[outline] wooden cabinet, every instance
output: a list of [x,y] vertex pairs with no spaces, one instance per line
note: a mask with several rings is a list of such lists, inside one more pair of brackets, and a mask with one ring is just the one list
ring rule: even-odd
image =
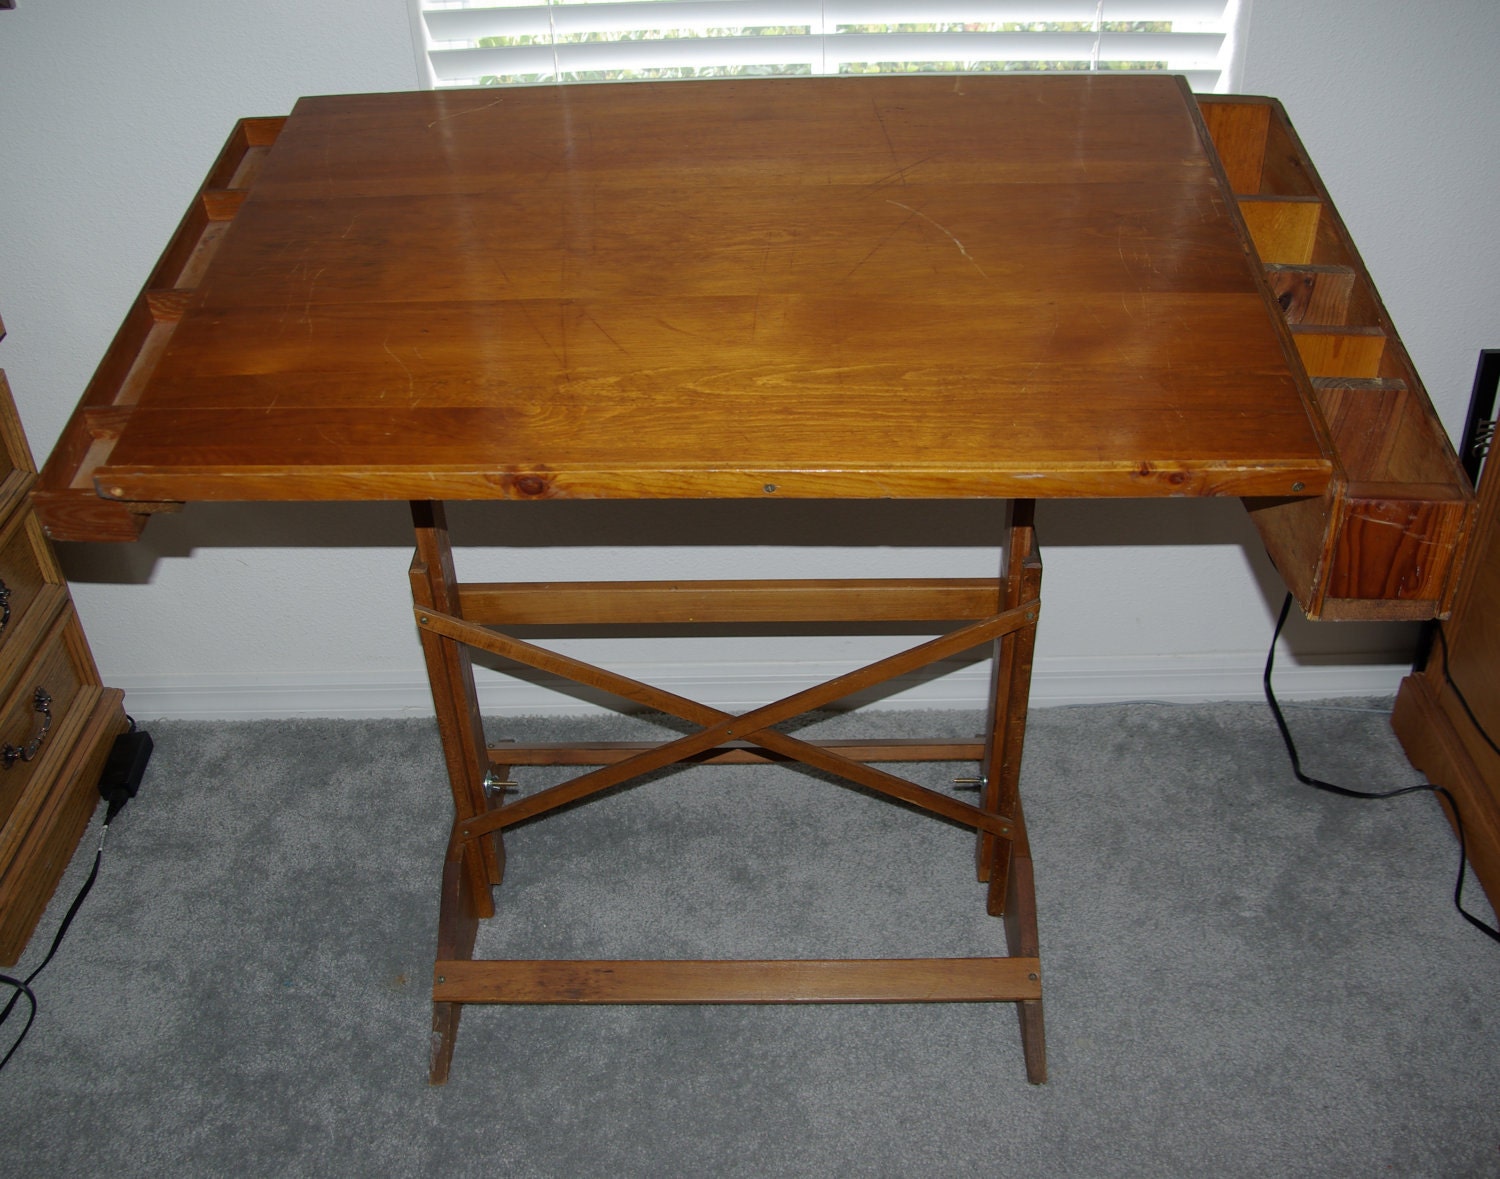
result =
[[1500,740],[1500,470],[1491,454],[1479,483],[1479,509],[1475,532],[1459,580],[1453,613],[1421,670],[1402,682],[1393,716],[1393,726],[1411,761],[1434,783],[1447,787],[1458,803],[1463,819],[1471,863],[1493,906],[1500,910],[1500,757],[1485,738]]
[[29,499],[36,472],[4,375],[0,371],[0,966],[16,963],[99,802],[97,782],[114,739],[127,728],[120,690],[103,688],[57,561]]

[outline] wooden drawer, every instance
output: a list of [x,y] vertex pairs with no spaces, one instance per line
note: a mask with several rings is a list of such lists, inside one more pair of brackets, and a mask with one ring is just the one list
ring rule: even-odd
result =
[[[101,688],[79,623],[64,595],[32,658],[19,668],[0,707],[0,965],[15,964],[98,802],[97,781],[114,737],[126,729],[120,691]],[[38,691],[46,692],[47,702],[43,712]]]
[[24,824],[32,783],[51,759],[47,755],[60,744],[59,734],[71,728],[68,718],[82,687],[96,679],[75,617],[70,608],[61,611],[36,652],[10,686],[0,713],[0,825],[0,860],[10,848],[5,836],[11,833],[11,820],[19,817]]
[[[69,715],[69,723],[51,757],[34,775],[28,799],[37,805],[26,809],[32,820],[0,877],[0,966],[13,966],[19,959],[56,886],[70,860],[100,800],[96,787],[114,740],[129,727],[123,713],[123,692],[86,684],[79,691]],[[20,827],[19,813],[0,830],[6,842],[11,843],[11,829]]]
[[6,683],[14,672],[16,660],[27,658],[29,645],[40,638],[40,628],[49,624],[59,605],[67,596],[64,579],[34,513],[24,510],[14,513],[6,524],[0,525],[0,684]]
[[1310,618],[1419,619],[1447,616],[1452,606],[1461,554],[1474,514],[1474,493],[1356,249],[1330,198],[1280,104],[1268,98],[1203,95],[1198,102],[1273,296],[1283,310],[1328,432],[1338,469],[1326,495],[1316,500],[1249,500],[1245,501],[1278,571]]
[[[16,512],[24,504],[27,494],[35,480],[36,469],[26,440],[13,414],[0,412],[0,515]],[[7,407],[14,405],[5,372],[0,369],[0,405]],[[0,325],[0,337],[4,337],[3,325]]]

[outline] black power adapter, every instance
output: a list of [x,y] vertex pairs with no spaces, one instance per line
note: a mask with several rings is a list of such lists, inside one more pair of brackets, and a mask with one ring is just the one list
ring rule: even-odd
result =
[[98,785],[99,794],[109,803],[105,821],[106,825],[111,822],[128,801],[136,795],[153,751],[153,742],[148,732],[133,727],[129,731],[116,738],[105,763]]

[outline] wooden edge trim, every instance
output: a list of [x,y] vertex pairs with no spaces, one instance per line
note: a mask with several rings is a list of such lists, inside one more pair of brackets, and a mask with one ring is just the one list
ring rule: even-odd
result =
[[[637,753],[656,747],[657,742],[623,742],[547,742],[490,746],[488,752],[491,765],[501,767],[524,765],[603,765],[625,760]],[[978,761],[983,752],[983,741],[977,738],[969,742],[913,739],[835,740],[809,743],[856,761],[874,762]],[[717,748],[684,760],[716,764],[753,764],[794,761],[791,756],[771,752],[747,742],[727,742]]]
[[1040,961],[1034,957],[990,958],[798,960],[436,960],[434,967],[434,1002],[533,1004],[718,1004],[938,1002],[1014,1002],[1041,998]]
[[1467,487],[1459,484],[1367,481],[1351,481],[1346,488],[1346,502],[1358,500],[1380,500],[1453,503],[1463,505],[1466,510],[1473,501]]
[[812,580],[532,583],[470,583],[459,586],[462,614],[467,620],[493,624],[525,625],[791,622],[948,621],[985,619],[1001,611],[998,579],[866,580]]

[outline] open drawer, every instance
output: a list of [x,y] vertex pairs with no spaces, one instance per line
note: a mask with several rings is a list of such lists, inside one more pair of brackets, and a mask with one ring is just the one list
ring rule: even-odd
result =
[[1451,607],[1463,542],[1473,518],[1474,492],[1337,211],[1278,101],[1269,98],[1203,95],[1198,102],[1271,291],[1284,313],[1332,440],[1338,471],[1323,498],[1245,501],[1279,572],[1309,617],[1329,619],[1422,619],[1445,616]]

